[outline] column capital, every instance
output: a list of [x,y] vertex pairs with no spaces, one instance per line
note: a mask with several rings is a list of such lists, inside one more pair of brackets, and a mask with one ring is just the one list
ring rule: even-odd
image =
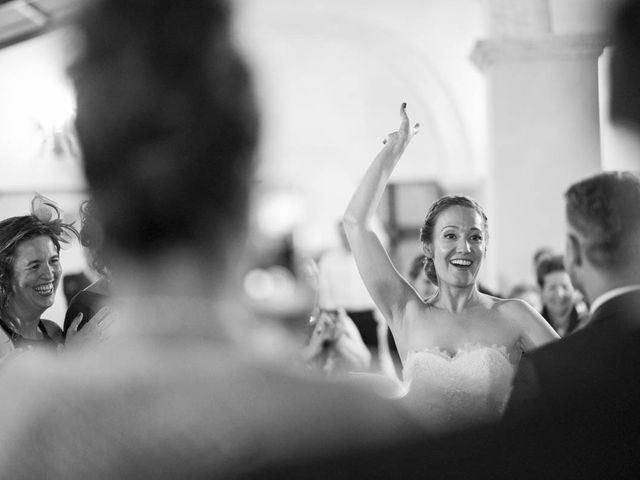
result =
[[526,62],[542,60],[559,60],[581,58],[598,58],[609,41],[608,37],[604,35],[551,35],[542,36],[492,39],[479,40],[475,45],[471,55],[471,60],[481,71],[485,72],[495,64],[521,62]]

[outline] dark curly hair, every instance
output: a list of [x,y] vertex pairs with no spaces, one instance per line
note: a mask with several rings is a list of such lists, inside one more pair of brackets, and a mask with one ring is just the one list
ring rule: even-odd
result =
[[[485,238],[488,234],[488,219],[483,209],[478,202],[466,196],[458,195],[446,195],[437,200],[432,204],[427,213],[422,227],[420,231],[420,240],[423,246],[433,242],[433,233],[437,219],[442,212],[453,206],[459,206],[474,209],[480,216],[484,222]],[[424,269],[427,276],[435,285],[438,285],[438,279],[433,258],[426,257],[424,263]]]
[[106,275],[108,271],[108,262],[103,251],[104,235],[102,228],[98,221],[94,203],[90,199],[81,203],[79,211],[81,226],[79,236],[81,245],[89,250],[91,257],[91,268],[102,276]]
[[629,252],[637,251],[640,232],[640,178],[635,174],[628,172],[605,172],[586,179],[572,185],[565,194],[568,223],[578,231],[583,238],[586,257],[594,265],[599,267],[616,268],[623,266],[629,259]]
[[89,4],[77,23],[83,46],[69,73],[74,82],[77,95],[76,127],[83,155],[85,173],[105,236],[105,253],[112,249],[140,258],[152,257],[177,244],[193,246],[205,256],[213,256],[224,235],[235,232],[244,221],[258,135],[258,118],[249,73],[230,38],[228,4],[219,0],[98,0]]
[[70,234],[78,235],[72,224],[64,223],[60,218],[44,221],[34,215],[9,217],[0,222],[0,316],[5,317],[8,301],[10,295],[16,249],[23,242],[41,236],[46,236],[51,239],[58,253],[62,244],[70,243]]

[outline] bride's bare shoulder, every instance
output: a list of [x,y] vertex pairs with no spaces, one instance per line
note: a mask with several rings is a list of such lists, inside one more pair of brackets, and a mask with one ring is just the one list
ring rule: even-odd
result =
[[537,319],[541,316],[534,308],[522,299],[506,299],[494,297],[487,295],[485,295],[492,308],[502,315],[513,318],[521,319],[529,319],[533,318]]
[[499,298],[493,297],[495,300],[495,308],[509,312],[522,314],[527,315],[531,315],[538,316],[538,313],[533,307],[523,300],[519,298]]

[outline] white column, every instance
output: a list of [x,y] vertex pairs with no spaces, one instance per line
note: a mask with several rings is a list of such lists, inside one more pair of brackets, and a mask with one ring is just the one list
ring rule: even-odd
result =
[[[533,278],[532,254],[539,246],[550,246],[562,252],[564,248],[564,192],[571,183],[601,170],[600,153],[597,61],[605,43],[603,38],[595,36],[569,35],[559,36],[551,33],[547,1],[516,0],[508,13],[497,19],[494,10],[490,8],[492,38],[478,42],[472,55],[473,62],[486,74],[487,92],[490,172],[488,209],[492,226],[488,260],[498,275],[498,286],[504,291],[517,282]],[[505,21],[513,23],[523,13],[531,20],[520,36],[515,35],[516,29],[503,26]]]

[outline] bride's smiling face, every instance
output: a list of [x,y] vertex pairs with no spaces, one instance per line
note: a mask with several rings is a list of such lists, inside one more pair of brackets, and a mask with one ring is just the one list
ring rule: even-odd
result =
[[451,206],[438,215],[433,232],[433,241],[425,247],[425,254],[433,258],[440,286],[444,283],[458,287],[466,287],[472,285],[475,281],[486,252],[486,226],[481,216],[475,209],[461,206]]

